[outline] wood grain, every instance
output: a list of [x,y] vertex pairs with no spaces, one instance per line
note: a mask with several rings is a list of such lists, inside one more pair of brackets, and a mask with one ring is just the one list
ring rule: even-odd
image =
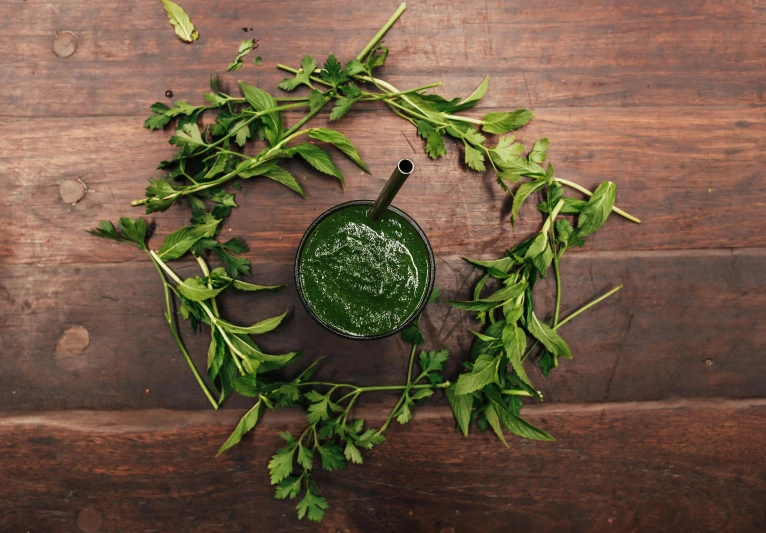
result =
[[[565,1],[548,4],[495,0],[471,3],[440,0],[413,3],[385,40],[393,52],[383,74],[392,84],[413,87],[436,80],[445,80],[444,94],[467,96],[487,73],[494,80],[485,105],[544,107],[680,105],[763,105],[766,63],[756,43],[765,42],[766,30],[758,1],[697,1],[668,3],[661,0],[598,2]],[[248,60],[244,70],[222,76],[226,80],[249,79],[271,89],[284,76],[273,68],[278,62],[297,65],[306,52],[322,60],[332,51],[344,60],[355,56],[399,4],[391,0],[354,3],[262,1],[257,6],[226,0],[212,5],[204,0],[188,0],[184,5],[200,32],[200,39],[190,46],[178,41],[163,10],[151,2],[127,5],[116,0],[99,1],[98,7],[75,1],[44,2],[3,0],[0,5],[0,75],[5,80],[0,91],[0,116],[50,116],[117,115],[141,113],[171,88],[178,97],[195,99],[206,88],[209,73],[222,73],[235,56],[240,39],[258,38],[265,66],[257,68]],[[73,31],[80,45],[72,57],[59,58],[51,50],[56,31]]]
[[[545,109],[520,137],[529,143],[546,134],[551,141],[551,157],[560,176],[592,188],[607,178],[618,184],[618,204],[644,221],[640,227],[616,217],[588,243],[587,250],[630,250],[764,246],[766,235],[760,229],[766,226],[766,152],[761,148],[766,134],[765,109],[715,108],[698,115],[692,108],[665,108],[637,114],[633,109]],[[240,204],[228,224],[234,234],[246,238],[261,261],[290,261],[305,229],[316,216],[336,203],[353,199],[376,197],[396,160],[404,156],[413,158],[417,171],[395,203],[414,217],[426,231],[437,253],[468,255],[497,253],[539,229],[540,219],[531,200],[515,229],[508,224],[509,199],[489,176],[466,170],[458,159],[462,156],[456,145],[450,143],[448,156],[434,162],[427,158],[413,127],[385,111],[362,113],[334,124],[356,143],[375,176],[366,175],[336,152],[336,159],[347,177],[347,189],[296,161],[287,167],[306,182],[307,201],[276,184],[256,179],[245,182],[237,197]],[[7,139],[0,148],[0,165],[5,166],[5,194],[0,199],[0,224],[17,230],[0,244],[2,262],[25,264],[128,261],[132,250],[108,247],[82,233],[102,219],[142,215],[143,209],[129,207],[129,201],[140,197],[158,162],[171,156],[173,148],[164,142],[171,132],[150,132],[141,128],[141,119],[135,118],[33,119],[32,126]],[[184,205],[150,217],[157,221],[160,236],[188,222],[189,208]],[[79,178],[88,186],[85,197],[74,206],[60,199],[60,183]],[[381,145],[379,133],[381,122],[392,129],[390,138]]]
[[[752,532],[766,528],[763,503],[766,490],[763,462],[766,457],[766,411],[761,401],[697,402],[627,407],[611,404],[596,408],[571,406],[564,410],[528,408],[526,415],[532,422],[549,428],[558,437],[556,443],[538,443],[515,439],[507,451],[489,434],[459,435],[447,410],[420,409],[409,426],[390,428],[387,442],[367,454],[364,465],[354,465],[339,473],[318,472],[314,477],[331,506],[321,527],[295,519],[294,502],[273,500],[265,464],[279,445],[277,431],[301,429],[303,423],[298,416],[267,417],[255,436],[220,458],[213,455],[240,413],[212,414],[145,411],[118,413],[68,413],[64,415],[16,416],[0,419],[0,469],[5,481],[0,487],[0,527],[5,531],[61,532],[73,530],[77,512],[92,506],[103,516],[103,532],[162,531],[253,531],[285,532],[303,529],[338,532],[419,531],[425,532],[530,530],[541,532]],[[382,421],[383,412],[376,409],[360,413],[373,423]]]
[[[761,363],[766,343],[766,327],[762,319],[766,296],[761,279],[766,262],[763,250],[709,252],[651,252],[631,254],[576,254],[562,261],[563,313],[568,313],[619,284],[626,285],[622,291],[561,330],[573,349],[575,360],[565,362],[547,379],[534,372],[533,379],[549,402],[587,402],[653,400],[676,397],[750,397],[766,395],[766,374]],[[163,322],[164,302],[156,273],[146,259],[135,255],[135,260],[117,265],[80,265],[28,268],[24,266],[0,268],[0,326],[3,371],[0,375],[0,404],[13,410],[112,409],[161,407],[176,409],[204,409],[207,404]],[[367,384],[397,384],[405,374],[408,349],[398,338],[362,343],[340,339],[322,329],[305,313],[294,291],[290,264],[255,264],[255,281],[290,285],[280,293],[232,295],[222,299],[223,313],[244,325],[281,313],[287,305],[293,310],[286,325],[258,342],[272,353],[307,348],[307,362],[324,355],[318,375],[331,380]],[[430,305],[422,324],[430,346],[452,349],[449,376],[454,377],[470,346],[468,327],[479,327],[469,315],[439,303]],[[445,298],[466,299],[479,274],[459,258],[439,258],[436,278]],[[86,328],[90,343],[78,354],[61,354],[56,347],[77,325]],[[184,329],[185,338],[199,365],[205,365],[208,339]],[[540,288],[538,303],[542,313],[554,303],[549,278]],[[199,273],[196,264],[184,263],[183,276]],[[118,244],[104,243],[104,248],[118,248]]]

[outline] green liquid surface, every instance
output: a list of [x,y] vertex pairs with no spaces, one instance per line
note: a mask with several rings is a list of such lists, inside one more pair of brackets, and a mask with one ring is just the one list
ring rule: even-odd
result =
[[401,216],[389,210],[377,221],[372,221],[367,217],[368,205],[356,205],[339,210],[322,220],[308,237],[299,260],[299,274],[304,298],[311,309],[323,322],[344,333],[356,336],[374,336],[391,332],[411,319],[426,295],[430,273],[429,257],[425,242],[416,229]]

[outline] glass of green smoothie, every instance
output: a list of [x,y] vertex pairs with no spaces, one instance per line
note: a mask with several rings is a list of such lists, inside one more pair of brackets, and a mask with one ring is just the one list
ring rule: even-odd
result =
[[[295,279],[299,297],[310,315],[326,329],[345,338],[364,340],[378,339],[397,333],[418,317],[427,303],[434,284],[435,266],[432,248],[424,232],[410,216],[389,204],[413,166],[409,160],[402,160],[381,196],[389,195],[388,201],[357,200],[340,204],[323,213],[309,226],[298,247],[295,263]],[[405,175],[395,184],[397,172]]]

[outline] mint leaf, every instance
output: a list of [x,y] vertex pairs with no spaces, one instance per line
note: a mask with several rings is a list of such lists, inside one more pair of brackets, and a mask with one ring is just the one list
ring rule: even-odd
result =
[[545,183],[541,180],[535,180],[535,181],[523,183],[517,190],[514,195],[512,207],[511,220],[512,224],[514,222],[522,205],[529,195],[541,188]]
[[521,359],[526,347],[526,336],[522,329],[518,327],[516,323],[506,322],[502,335],[502,339],[505,351],[515,372],[519,379],[532,388],[532,386],[523,366]]
[[[276,100],[267,92],[256,87],[248,85],[240,81],[239,86],[246,100],[256,111],[263,112],[278,107]],[[265,127],[266,136],[270,144],[273,146],[277,144],[283,135],[283,125],[281,115],[277,110],[276,112],[264,114],[261,118]]]
[[487,75],[484,79],[471,95],[470,95],[453,107],[451,108],[450,112],[454,113],[475,107],[481,99],[485,95],[488,88],[489,76]]
[[244,415],[233,432],[220,448],[217,453],[216,456],[220,455],[227,450],[240,442],[243,436],[255,427],[263,411],[261,402],[258,402]]
[[179,39],[185,42],[190,43],[198,39],[199,35],[189,17],[182,7],[170,0],[161,0],[169,19],[171,25],[175,28],[175,32]]
[[455,392],[456,385],[453,384],[445,390],[448,399],[453,411],[458,426],[464,435],[467,436],[471,419],[473,400],[473,396],[468,394],[466,395],[457,395]]
[[572,355],[566,342],[560,337],[556,331],[538,320],[534,313],[531,313],[526,325],[529,333],[539,341],[549,350],[557,356],[563,357],[571,359]]
[[288,171],[283,168],[278,166],[275,166],[264,172],[263,176],[282,184],[305,198],[305,194],[302,188],[295,178]]
[[345,184],[344,178],[341,172],[333,162],[329,154],[323,149],[311,144],[306,143],[297,145],[286,149],[291,155],[298,154],[310,165],[317,170],[325,174],[338,178],[342,184]]
[[457,396],[470,394],[470,393],[481,389],[487,385],[493,383],[495,379],[495,375],[499,361],[499,357],[481,356],[475,361],[472,372],[460,375],[455,390]]
[[600,228],[606,221],[614,204],[616,197],[616,185],[610,181],[605,181],[600,184],[581,211],[578,217],[578,223],[577,232],[580,237],[585,237],[592,234]]
[[334,145],[343,152],[362,169],[369,173],[369,170],[362,160],[357,150],[346,136],[337,131],[323,128],[311,128],[309,135],[310,137],[324,142],[330,143]]
[[518,109],[512,112],[497,112],[484,115],[483,120],[484,123],[482,128],[486,133],[504,134],[522,127],[528,123],[534,116],[534,113],[526,109]]

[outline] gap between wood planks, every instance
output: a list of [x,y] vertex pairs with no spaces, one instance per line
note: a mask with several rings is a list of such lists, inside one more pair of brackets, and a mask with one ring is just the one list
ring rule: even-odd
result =
[[[692,105],[664,104],[660,105],[654,104],[649,105],[641,104],[634,105],[596,105],[592,106],[546,105],[537,105],[530,109],[537,115],[537,111],[554,110],[603,110],[610,110],[630,108],[638,110],[642,109],[661,108],[665,110],[669,108],[696,110],[703,108],[707,110],[727,111],[744,110],[756,110],[761,109],[766,111],[766,104],[743,104],[709,105],[704,104]],[[81,119],[136,118],[146,119],[151,113],[148,102],[145,114],[131,113],[124,114],[112,113],[71,114],[21,115],[8,115],[0,113],[0,120],[16,119],[38,120]],[[516,109],[513,104],[494,106],[485,106],[473,108],[467,116],[477,115],[477,117],[490,112],[505,111]],[[395,117],[387,108],[380,108],[372,103],[368,104],[364,103],[358,107],[354,107],[354,112],[373,113],[379,112],[383,115]],[[292,112],[283,112],[283,117],[300,116],[300,113]],[[188,99],[188,97],[179,96],[171,99],[166,99],[168,104],[180,99]],[[205,104],[200,97],[200,105]],[[164,131],[170,131],[171,128],[165,128]]]
[[[0,412],[0,430],[34,426],[62,428],[73,431],[104,433],[127,433],[162,430],[181,430],[193,426],[233,426],[247,410],[199,411],[184,411],[161,409],[121,411],[94,411],[74,410],[70,411],[26,413]],[[525,418],[559,414],[578,415],[588,415],[592,414],[613,415],[652,411],[687,410],[693,411],[760,409],[766,408],[766,398],[737,399],[719,398],[704,399],[680,399],[653,401],[573,404],[529,405],[522,408]],[[306,413],[296,408],[280,410],[280,416],[266,416],[260,425],[265,426],[303,421]],[[452,419],[452,411],[447,407],[426,406],[416,409],[415,419]],[[368,420],[383,420],[391,407],[370,405],[357,410],[357,415]]]

